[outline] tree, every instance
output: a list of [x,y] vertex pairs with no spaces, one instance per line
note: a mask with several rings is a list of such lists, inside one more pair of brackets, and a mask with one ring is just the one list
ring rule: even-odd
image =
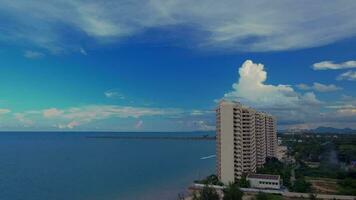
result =
[[207,176],[205,179],[201,180],[194,181],[197,183],[203,184],[214,185],[218,185],[222,186],[224,184],[218,180],[220,179],[215,175],[214,174]]
[[244,188],[249,188],[250,187],[250,183],[246,178],[246,176],[242,176],[242,177],[238,182],[238,186]]
[[299,177],[294,183],[293,187],[293,191],[298,192],[307,193],[305,192],[310,192],[311,190],[311,184],[307,182],[304,178],[305,177]]
[[204,186],[202,190],[200,190],[199,194],[194,193],[192,199],[195,200],[219,200],[220,198],[215,189],[206,185],[207,186]]
[[223,200],[241,200],[243,195],[243,193],[239,188],[237,184],[233,184],[231,183],[223,190],[224,194]]

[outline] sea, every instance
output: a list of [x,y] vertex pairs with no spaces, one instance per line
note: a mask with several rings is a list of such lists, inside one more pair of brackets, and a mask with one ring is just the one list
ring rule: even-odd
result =
[[[215,140],[189,140],[185,139],[179,140],[166,138],[170,137],[191,137],[215,135],[211,132],[205,133],[200,132],[194,133],[122,133],[99,132],[0,132],[0,200],[176,200],[179,194],[186,194],[189,186],[195,180],[203,178],[215,172]],[[152,137],[152,139],[146,139],[142,137]]]

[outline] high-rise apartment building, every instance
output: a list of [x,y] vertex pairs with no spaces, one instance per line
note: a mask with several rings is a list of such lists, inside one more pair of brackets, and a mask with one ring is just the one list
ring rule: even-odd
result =
[[274,117],[270,115],[267,115],[266,117],[265,124],[266,122],[265,126],[266,132],[265,130],[266,144],[266,153],[267,157],[276,157],[277,149],[277,144],[276,125],[276,121]]
[[266,113],[256,112],[255,119],[256,146],[256,163],[257,167],[262,167],[265,162],[266,156],[267,158],[266,131]]
[[264,164],[266,156],[275,156],[276,141],[275,122],[273,117],[264,113],[258,112],[253,109],[248,108],[237,102],[221,101],[216,111],[216,118],[217,140],[216,148],[217,160],[217,174],[220,180],[224,183],[234,182],[241,178],[245,174],[256,172],[256,168],[261,166]]

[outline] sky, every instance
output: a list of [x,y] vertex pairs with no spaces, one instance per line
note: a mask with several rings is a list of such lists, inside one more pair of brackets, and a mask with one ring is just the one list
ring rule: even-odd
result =
[[182,0],[118,0],[88,1],[74,0],[40,0],[36,1],[16,0],[0,0],[0,131],[206,131],[215,130],[215,109],[218,102],[223,99],[239,101],[245,105],[276,115],[279,129],[308,129],[324,126],[340,128],[356,128],[356,0],[279,1],[199,0],[194,1]]

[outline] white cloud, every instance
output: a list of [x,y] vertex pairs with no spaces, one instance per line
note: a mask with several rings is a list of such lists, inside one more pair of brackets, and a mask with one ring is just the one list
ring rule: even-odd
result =
[[340,63],[335,63],[332,61],[323,61],[318,63],[314,63],[313,65],[313,69],[316,70],[330,70],[345,69],[356,68],[356,61],[352,60],[348,61]]
[[62,115],[64,111],[60,110],[56,108],[49,108],[51,109],[47,109],[43,110],[43,116],[46,118],[56,117],[61,115],[61,113]]
[[337,86],[333,84],[327,85],[316,82],[314,82],[312,86],[311,86],[304,84],[298,84],[297,87],[302,90],[313,90],[319,92],[331,92],[335,91],[342,90],[342,88]]
[[212,110],[192,110],[190,113],[190,115],[195,116],[201,116],[214,113],[216,112]]
[[22,123],[22,125],[27,126],[32,125],[34,122],[30,119],[27,118],[25,113],[15,113],[14,115],[15,119]]
[[28,51],[30,50],[24,52],[24,57],[31,59],[35,59],[44,57],[44,54],[40,52],[34,51]]
[[14,41],[21,43],[30,42],[54,52],[60,51],[64,48],[79,49],[81,40],[66,40],[65,35],[57,25],[63,25],[74,32],[73,36],[82,35],[95,39],[100,42],[115,42],[123,38],[139,34],[149,29],[166,29],[176,26],[185,27],[189,33],[193,33],[190,39],[195,47],[226,49],[236,51],[262,51],[296,49],[325,45],[343,39],[354,36],[356,32],[355,11],[356,2],[352,0],[346,0],[342,2],[317,0],[307,3],[296,1],[283,1],[273,2],[266,0],[257,1],[227,0],[218,1],[210,0],[157,0],[145,1],[133,0],[128,3],[124,1],[116,1],[110,0],[100,1],[88,0],[90,1],[71,0],[53,1],[41,0],[34,2],[23,0],[3,0],[0,4],[0,11],[2,15],[0,21],[4,21],[0,35],[0,39]]
[[293,125],[306,123],[308,121],[312,121],[319,118],[321,109],[325,102],[320,101],[313,92],[300,93],[296,91],[289,85],[275,85],[267,84],[267,73],[264,68],[263,64],[254,63],[250,60],[246,60],[239,69],[239,78],[237,82],[233,84],[233,90],[224,95],[224,99],[239,101],[245,105],[250,106],[259,110],[268,112],[276,116],[279,126],[278,128],[282,128],[289,127]]
[[139,130],[146,131],[181,131],[211,130],[215,129],[214,121],[215,117],[213,110],[187,110],[176,108],[135,107],[131,106],[105,105],[83,105],[85,106],[70,107],[61,109],[53,107],[52,108],[37,110],[29,110],[4,116],[4,121],[10,130],[56,130],[60,129],[86,130],[99,130],[122,131],[135,131]]
[[356,79],[356,71],[347,71],[347,72],[340,74],[337,78],[337,80],[344,80],[355,81]]
[[297,107],[301,104],[318,104],[321,102],[316,99],[314,94],[311,92],[304,94],[297,94],[291,86],[287,85],[269,85],[264,83],[267,79],[267,73],[264,69],[264,65],[254,63],[250,60],[246,60],[239,69],[239,78],[238,82],[233,84],[233,91],[225,94],[224,97],[226,99],[235,99],[252,106],[265,108],[266,107]]
[[79,126],[100,120],[120,118],[136,118],[154,116],[169,116],[178,115],[184,112],[178,109],[162,109],[158,108],[136,107],[127,106],[105,105],[86,105],[88,106],[74,107],[64,109],[52,108],[41,110],[26,111],[21,113],[15,113],[14,115],[17,120],[22,123],[27,125],[31,125],[36,123],[40,125],[49,126],[54,126],[61,129],[66,128],[72,129]]
[[207,122],[206,122],[202,120],[197,120],[199,121],[193,121],[194,125],[196,126],[197,130],[204,131],[212,131],[216,129],[214,125],[208,125]]
[[11,110],[2,108],[0,108],[0,115],[6,114],[11,112]]
[[[257,64],[247,59],[239,69],[239,78],[237,83],[233,84],[233,90],[225,94],[224,98],[230,100],[236,100],[246,105],[272,114],[277,117],[278,129],[295,128],[315,128],[319,126],[331,126],[339,128],[343,128],[347,127],[356,128],[356,98],[343,95],[339,101],[325,102],[320,101],[314,93],[309,91],[304,93],[295,91],[290,85],[274,85],[266,84],[267,78],[267,73],[262,64]],[[322,85],[314,84],[311,86],[303,84],[298,86],[305,90],[313,90],[328,91],[336,88],[327,85]]]
[[112,90],[105,91],[104,94],[107,98],[120,99],[122,100],[125,99],[125,96],[122,94],[116,89],[110,89]]
[[352,116],[356,117],[356,108],[351,108],[347,109],[338,109],[337,112],[342,115],[345,116]]
[[311,90],[312,88],[312,86],[308,86],[308,85],[301,83],[303,84],[298,84],[297,87],[298,88],[302,90]]

